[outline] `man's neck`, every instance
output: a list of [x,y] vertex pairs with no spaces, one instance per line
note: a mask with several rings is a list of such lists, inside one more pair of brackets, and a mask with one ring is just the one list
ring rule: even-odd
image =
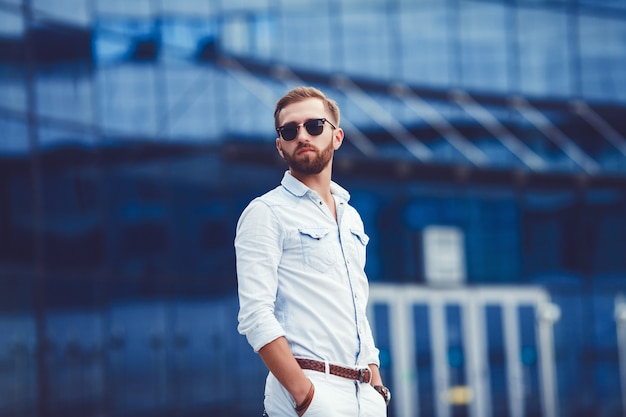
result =
[[319,174],[305,175],[290,170],[292,176],[297,179],[309,188],[317,192],[324,201],[328,202],[332,200],[331,187],[330,188],[331,180],[331,171],[330,167],[325,169]]
[[319,174],[311,175],[300,175],[292,171],[292,176],[293,176],[309,188],[317,192],[328,208],[335,220],[337,220],[337,213],[334,199],[331,192],[331,171],[330,166]]

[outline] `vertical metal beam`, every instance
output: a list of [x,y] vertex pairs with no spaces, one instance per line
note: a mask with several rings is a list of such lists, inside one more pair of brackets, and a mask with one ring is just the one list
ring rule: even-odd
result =
[[406,78],[402,71],[404,67],[405,54],[403,54],[401,46],[402,42],[401,24],[400,17],[402,12],[403,2],[399,0],[387,0],[385,13],[386,17],[385,23],[388,36],[389,43],[387,46],[391,52],[391,58],[387,61],[390,78],[401,79]]
[[402,297],[396,297],[395,301],[389,303],[390,311],[390,329],[391,339],[394,341],[391,347],[391,352],[393,356],[393,384],[394,390],[397,394],[396,407],[398,411],[398,417],[419,417],[419,412],[412,415],[411,410],[419,410],[418,387],[415,362],[414,325],[412,317],[412,302],[408,302]]
[[523,379],[520,356],[519,317],[518,319],[517,303],[507,299],[503,305],[503,331],[505,339],[506,365],[508,379],[509,409],[509,415],[512,417],[523,417],[524,413],[523,394],[524,390],[523,385]]
[[448,48],[445,52],[449,58],[449,77],[448,84],[454,88],[459,88],[463,80],[463,67],[461,51],[460,14],[460,7],[459,0],[446,0],[445,11],[446,9],[446,25]]
[[34,239],[34,310],[36,333],[36,353],[38,398],[37,411],[39,417],[43,417],[48,414],[49,402],[49,376],[46,358],[48,346],[46,332],[47,325],[45,288],[46,284],[45,268],[44,264],[45,252],[43,231],[44,223],[42,171],[41,164],[41,152],[39,136],[38,113],[36,85],[36,77],[37,59],[31,31],[34,26],[32,0],[24,0],[22,7],[25,31],[25,68],[28,140],[31,156],[31,181],[33,201],[33,221],[32,230]]
[[569,60],[570,80],[570,91],[568,92],[571,96],[580,97],[582,92],[582,80],[581,47],[580,38],[581,40],[579,19],[580,17],[579,1],[570,1],[565,3],[567,16],[566,24],[567,32],[567,43]]
[[[92,65],[90,103],[92,114],[92,119],[90,125],[90,132],[94,140],[95,170],[96,181],[100,192],[96,201],[100,201],[99,207],[95,209],[98,215],[104,239],[103,257],[104,261],[101,266],[95,274],[96,298],[95,307],[101,314],[101,319],[99,333],[100,344],[99,348],[104,354],[100,356],[101,365],[104,370],[101,374],[101,389],[95,402],[97,409],[95,413],[102,415],[106,415],[112,403],[112,381],[110,349],[111,341],[108,305],[107,281],[111,275],[109,259],[111,255],[111,249],[114,245],[110,233],[107,233],[111,225],[108,208],[110,204],[106,189],[107,182],[105,168],[102,161],[102,152],[100,146],[102,139],[102,128],[100,101],[101,88],[100,90],[98,59],[93,57],[94,51],[92,53],[92,62],[88,65]],[[92,27],[96,27],[97,11],[97,0],[86,0],[89,17],[89,23]]]
[[616,323],[616,327],[618,346],[618,352],[620,376],[622,409],[622,416],[626,417],[626,299],[623,294],[619,294],[616,298],[614,304],[614,316]]
[[508,87],[509,91],[515,91],[519,92],[521,90],[520,65],[519,27],[517,15],[519,8],[516,0],[506,0],[506,4],[505,11],[506,15],[505,19],[508,30],[505,31],[505,40],[507,47],[506,59],[507,69]]
[[541,395],[544,416],[549,417],[558,417],[558,409],[554,363],[553,332],[553,324],[560,318],[560,309],[556,305],[551,303],[547,300],[541,300],[536,306],[536,313],[538,317],[538,322],[536,328],[539,345],[539,358]]
[[485,320],[485,316],[480,314],[484,311],[484,303],[478,297],[472,297],[465,300],[463,304],[464,312],[463,324],[464,334],[464,344],[467,352],[466,373],[469,385],[472,391],[472,398],[470,404],[470,415],[473,417],[488,417],[492,415],[491,404],[491,397],[489,387],[489,373],[487,367]]
[[428,302],[430,311],[429,322],[431,344],[431,354],[433,359],[434,397],[434,406],[437,417],[450,417],[450,408],[448,404],[449,382],[449,367],[446,353],[448,349],[446,335],[445,306],[442,299],[439,297]]

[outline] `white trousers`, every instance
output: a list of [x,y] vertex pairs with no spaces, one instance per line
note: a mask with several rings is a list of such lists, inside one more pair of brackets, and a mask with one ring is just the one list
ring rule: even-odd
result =
[[[310,405],[303,417],[387,417],[387,408],[383,397],[369,384],[311,370],[303,370],[314,385],[315,389],[314,396]],[[268,417],[297,417],[294,407],[294,399],[270,372],[266,381],[264,406]]]

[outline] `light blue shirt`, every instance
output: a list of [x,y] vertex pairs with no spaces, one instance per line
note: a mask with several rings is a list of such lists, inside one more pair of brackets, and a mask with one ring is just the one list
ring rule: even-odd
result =
[[285,336],[295,357],[315,359],[350,367],[363,367],[369,364],[379,364],[379,352],[374,343],[366,312],[369,290],[367,278],[364,270],[368,237],[364,232],[362,220],[356,210],[348,204],[350,194],[336,183],[330,183],[337,210],[337,222],[319,195],[286,172],[280,186],[253,200],[243,212],[238,222],[235,241],[240,309],[238,331],[245,336],[255,351],[281,336]]

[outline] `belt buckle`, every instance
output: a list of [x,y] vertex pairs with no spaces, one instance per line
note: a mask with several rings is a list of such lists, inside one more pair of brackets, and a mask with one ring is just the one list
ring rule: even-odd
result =
[[371,380],[371,370],[368,368],[358,369],[358,381],[361,383],[369,383]]

